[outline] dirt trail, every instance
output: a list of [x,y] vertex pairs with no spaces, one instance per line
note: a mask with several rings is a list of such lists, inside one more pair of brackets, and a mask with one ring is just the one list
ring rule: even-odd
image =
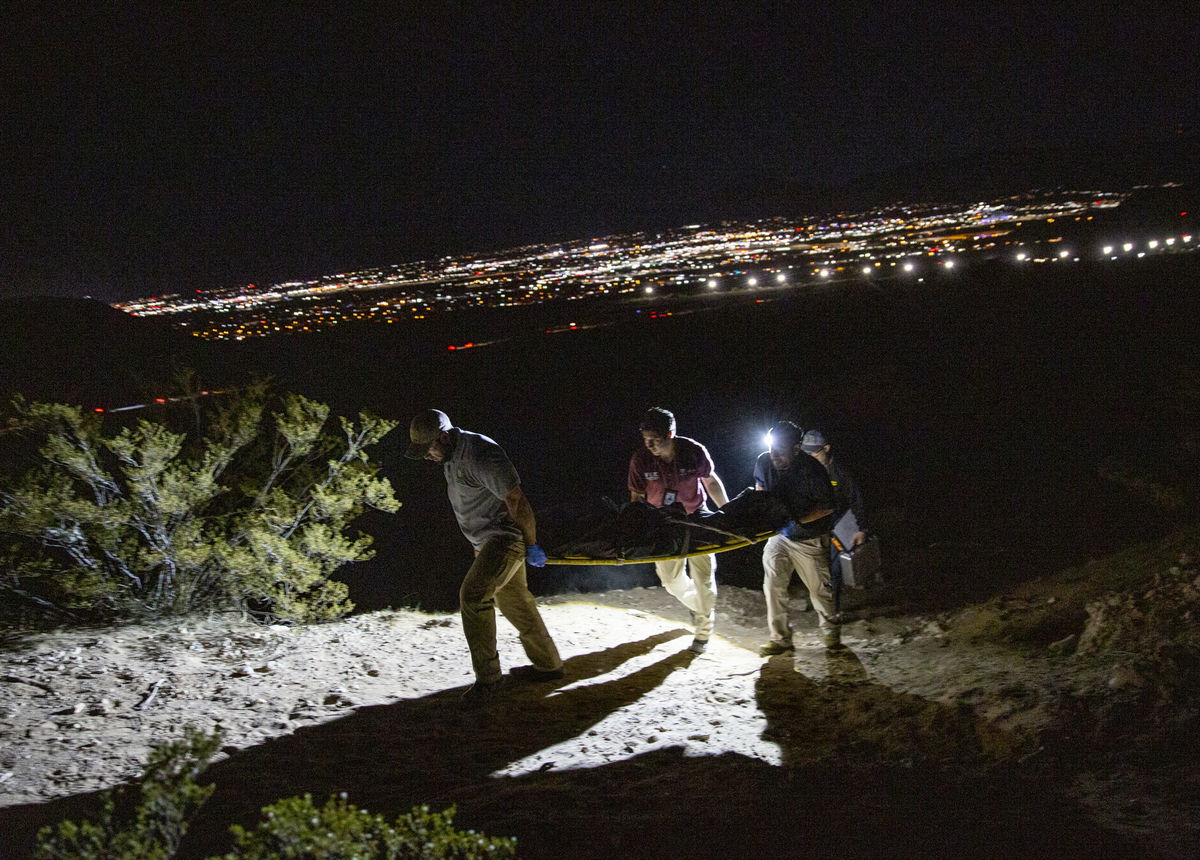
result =
[[[969,850],[989,856],[1055,850],[1059,856],[1167,856],[1198,843],[1178,809],[1094,775],[1067,781],[1041,742],[1062,718],[1063,695],[1099,681],[1047,660],[1020,659],[995,649],[965,646],[946,635],[946,619],[922,616],[861,619],[846,624],[843,652],[820,648],[813,615],[796,606],[797,651],[768,661],[754,653],[765,626],[761,593],[725,586],[719,596],[717,636],[705,655],[690,654],[683,609],[659,587],[543,599],[545,617],[567,662],[562,683],[513,686],[482,710],[464,709],[457,697],[472,679],[457,617],[388,610],[309,628],[262,627],[223,620],[33,635],[0,654],[0,822],[11,856],[24,856],[37,825],[89,810],[97,790],[135,777],[152,743],[171,737],[186,723],[223,730],[226,748],[209,772],[219,789],[197,823],[188,852],[219,851],[227,822],[251,819],[262,805],[289,794],[342,792],[374,812],[399,812],[415,804],[458,805],[460,825],[520,838],[524,856],[612,856],[612,851],[636,851],[639,857],[788,856],[834,842],[845,856],[895,856],[901,845],[934,857]],[[512,629],[500,622],[500,655],[507,666],[525,662]]]

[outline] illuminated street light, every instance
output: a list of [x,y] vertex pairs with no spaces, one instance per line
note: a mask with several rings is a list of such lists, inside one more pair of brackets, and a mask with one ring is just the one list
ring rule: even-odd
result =
[[955,264],[955,260],[946,260],[943,265],[948,269],[953,268]]
[[785,274],[781,273],[776,275],[776,282],[782,283],[786,282],[787,278]]
[[1175,239],[1176,238],[1172,237],[1165,240],[1165,244],[1169,246],[1173,245],[1175,243]]
[[1104,247],[1101,252],[1106,256],[1111,255],[1113,251],[1113,246],[1109,245]]
[[872,273],[872,269],[869,265],[862,268],[862,274],[866,275],[870,275]]
[[1189,234],[1182,236],[1182,241],[1186,243],[1190,243],[1193,237]]
[[644,289],[645,294],[649,295],[654,293],[654,289],[652,286],[648,286]]
[[1069,252],[1065,250],[1059,252],[1058,256],[1060,259],[1064,259],[1071,255]]
[[757,286],[758,282],[757,278],[753,277],[749,277],[747,281],[748,286]]
[[1134,246],[1133,243],[1124,243],[1122,247],[1125,252],[1129,252],[1133,250]]
[[708,279],[707,286],[711,289],[717,287],[718,283],[716,279]]
[[1157,240],[1151,240],[1148,242],[1148,246],[1150,249],[1154,249],[1158,247],[1159,243]]
[[1024,261],[1028,259],[1028,255],[1023,252],[1017,254],[1016,260],[1020,261]]
[[823,278],[828,278],[831,274],[829,270],[824,268],[819,271],[819,276]]
[[913,272],[915,267],[913,263],[909,262],[904,264],[903,268],[905,272]]

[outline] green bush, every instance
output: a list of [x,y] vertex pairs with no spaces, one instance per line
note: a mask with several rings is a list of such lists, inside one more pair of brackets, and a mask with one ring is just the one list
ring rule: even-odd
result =
[[[345,795],[331,798],[319,809],[309,795],[284,799],[263,809],[263,818],[254,829],[231,826],[235,849],[217,860],[279,860],[286,857],[307,860],[481,860],[516,858],[516,841],[453,828],[454,807],[437,814],[422,805],[392,821],[349,804]],[[175,855],[193,817],[210,796],[215,786],[200,787],[195,781],[219,746],[219,734],[208,735],[188,726],[181,741],[157,745],[151,753],[136,799],[129,796],[132,790],[103,792],[101,799],[102,810],[98,821],[65,821],[38,833],[37,860],[167,860]],[[123,816],[117,813],[118,806],[128,810]]]
[[328,407],[294,393],[273,399],[263,382],[212,400],[218,404],[196,414],[190,433],[144,419],[118,429],[108,426],[117,420],[63,404],[14,402],[16,428],[33,441],[39,456],[33,469],[0,484],[0,587],[30,604],[108,618],[146,618],[228,608],[249,609],[280,620],[303,622],[335,618],[350,610],[346,586],[329,578],[341,565],[370,557],[368,535],[347,536],[347,525],[368,506],[393,512],[400,504],[365,452],[396,424],[365,413],[331,422]]
[[[213,786],[200,787],[195,781],[219,747],[220,734],[208,735],[188,726],[182,740],[154,746],[139,786],[136,801],[129,797],[130,789],[107,790],[101,794],[101,812],[98,821],[63,821],[55,827],[42,828],[38,835],[37,860],[162,860],[173,856],[187,830],[188,823],[212,793]],[[134,802],[132,810],[125,816],[118,815],[117,806],[127,807]]]
[[516,857],[515,840],[453,829],[454,807],[442,813],[434,813],[421,806],[389,823],[384,817],[350,805],[344,795],[331,798],[319,810],[307,795],[280,801],[263,809],[265,818],[250,832],[238,826],[231,827],[237,848],[223,860],[276,860],[280,858],[304,858],[308,860],[348,860],[352,858],[387,860],[478,860]]

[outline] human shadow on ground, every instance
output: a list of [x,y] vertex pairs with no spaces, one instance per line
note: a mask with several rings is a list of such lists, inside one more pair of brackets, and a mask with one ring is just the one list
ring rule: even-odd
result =
[[783,655],[764,663],[756,683],[756,699],[768,722],[762,737],[779,744],[785,781],[790,790],[770,801],[772,819],[792,819],[807,840],[816,837],[814,849],[849,857],[1145,857],[1154,855],[1099,826],[1045,774],[1021,774],[1014,765],[1025,741],[994,728],[965,706],[946,705],[876,684],[853,651],[845,647],[816,657]]
[[[778,858],[820,854],[844,857],[951,856],[1146,856],[1088,821],[1045,782],[986,767],[975,724],[968,715],[873,683],[850,651],[831,657],[826,680],[818,682],[797,673],[785,657],[763,664],[756,686],[759,706],[768,719],[764,736],[781,746],[783,767],[735,753],[696,757],[675,746],[634,754],[642,738],[630,737],[630,757],[597,767],[566,769],[554,763],[516,777],[493,776],[506,766],[573,737],[584,737],[601,720],[633,703],[696,659],[688,650],[670,653],[622,676],[582,686],[578,682],[604,675],[686,633],[678,629],[567,660],[562,683],[514,685],[485,708],[463,709],[458,688],[362,710],[235,753],[205,774],[218,788],[189,833],[180,857],[206,857],[227,849],[229,824],[254,822],[261,807],[283,797],[310,792],[317,801],[344,790],[352,802],[390,818],[424,802],[434,809],[457,805],[457,826],[518,838],[522,858]],[[0,824],[13,857],[27,856],[38,824],[95,813],[95,794],[0,811]]]

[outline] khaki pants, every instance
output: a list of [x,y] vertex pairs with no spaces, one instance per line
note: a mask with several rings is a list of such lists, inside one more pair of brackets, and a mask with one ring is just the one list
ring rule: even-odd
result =
[[794,569],[807,589],[814,608],[818,615],[818,625],[823,631],[836,625],[836,615],[830,583],[829,561],[830,543],[828,535],[805,540],[792,540],[782,535],[775,535],[766,542],[762,556],[764,571],[763,589],[766,600],[768,626],[771,641],[790,643],[792,639],[792,630],[788,616],[788,587]]
[[460,612],[475,675],[482,683],[491,683],[502,676],[496,642],[496,607],[517,630],[519,638],[532,665],[539,670],[555,670],[561,668],[562,662],[556,647],[545,626],[533,596],[527,586],[524,543],[521,539],[499,536],[489,539],[478,553],[460,588]]
[[717,588],[715,575],[716,565],[715,555],[711,554],[684,559],[675,559],[655,562],[655,570],[664,588],[685,606],[695,614],[695,638],[705,640],[711,637],[715,623],[715,609]]

